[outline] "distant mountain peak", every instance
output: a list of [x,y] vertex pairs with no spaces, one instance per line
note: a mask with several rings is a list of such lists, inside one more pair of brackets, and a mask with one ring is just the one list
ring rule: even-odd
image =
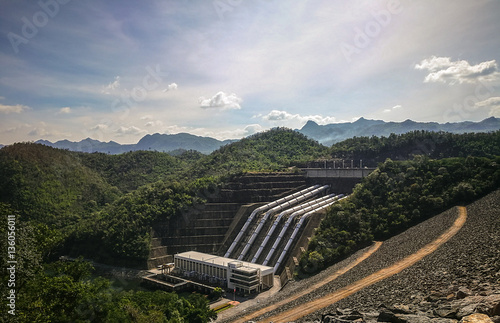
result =
[[353,137],[368,136],[388,136],[392,133],[401,134],[416,130],[433,131],[441,131],[454,133],[477,132],[487,132],[500,130],[500,118],[491,117],[479,122],[472,122],[468,121],[462,122],[441,124],[434,122],[418,122],[408,119],[402,122],[386,122],[382,120],[372,120],[362,117],[354,122],[339,123],[335,124],[319,125],[308,122],[299,132],[325,145],[330,145]]
[[380,120],[371,119],[367,119],[363,117],[360,117],[360,118],[353,122],[352,124],[360,125],[371,124],[376,124],[385,123],[384,121]]
[[320,125],[316,122],[312,120],[308,120],[304,126],[303,125],[302,129],[305,128],[313,128],[318,126]]
[[352,123],[360,123],[368,121],[368,120],[363,117],[361,117],[354,122]]
[[487,118],[480,122],[482,124],[489,124],[494,123],[492,124],[500,122],[500,118],[495,118],[494,116],[490,116],[492,117]]
[[105,142],[89,138],[84,139],[79,142],[74,142],[67,140],[61,140],[54,143],[46,140],[38,140],[37,143],[57,148],[66,149],[73,151],[88,152],[99,152],[113,154],[118,154],[131,151],[144,150],[154,150],[164,152],[178,151],[179,149],[186,150],[195,150],[205,154],[208,154],[226,144],[233,142],[235,140],[228,140],[222,141],[209,137],[204,137],[193,135],[188,133],[170,134],[165,134],[156,133],[152,134],[148,134],[141,138],[137,144],[123,145],[117,143],[113,141]]
[[318,123],[312,120],[308,120],[306,123],[306,125],[310,124],[311,125],[318,125]]

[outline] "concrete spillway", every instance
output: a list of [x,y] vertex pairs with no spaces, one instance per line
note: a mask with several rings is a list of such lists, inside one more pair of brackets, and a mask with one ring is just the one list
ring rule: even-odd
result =
[[318,194],[326,190],[330,186],[326,185],[325,186],[319,187],[301,194],[294,198],[277,205],[266,212],[262,217],[257,226],[253,231],[250,237],[242,251],[238,257],[238,260],[242,260],[245,256],[252,246],[255,240],[261,231],[267,221],[271,215],[277,212],[282,211],[288,209],[294,205],[302,202],[313,197]]
[[280,205],[293,200],[304,194],[305,194],[319,187],[319,185],[315,185],[310,187],[282,198],[266,204],[254,210],[249,216],[238,234],[234,240],[225,254],[224,257],[230,257],[233,251],[238,245],[241,239],[245,236],[250,225],[257,215],[262,212],[266,211]]
[[277,238],[274,236],[275,230],[277,234],[280,231],[276,231],[276,229],[280,224],[282,219],[287,216],[295,212],[297,212],[305,208],[319,203],[335,196],[335,194],[331,194],[324,197],[309,201],[300,205],[286,210],[282,212],[276,217],[259,246],[252,259],[251,262],[254,263],[258,262],[260,256],[268,244],[269,241],[273,241]]
[[302,228],[305,222],[311,215],[324,209],[339,201],[345,197],[338,197],[328,200],[328,203],[308,212],[301,216],[285,246],[281,252],[279,257],[274,266],[274,272],[277,272],[280,266],[290,250],[292,245],[297,237],[299,232]]
[[306,207],[302,209],[291,214],[282,228],[271,249],[264,260],[263,265],[267,265],[271,263],[272,256],[278,251],[283,249],[279,248],[281,241],[284,241],[284,238],[287,233],[288,229],[292,224],[296,217],[308,213],[312,212],[313,213],[320,210],[324,208],[324,206],[328,206],[338,199],[343,196],[338,195]]

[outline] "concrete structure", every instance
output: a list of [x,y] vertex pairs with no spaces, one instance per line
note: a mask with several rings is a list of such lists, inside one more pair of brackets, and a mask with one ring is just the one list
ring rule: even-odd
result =
[[194,251],[190,251],[174,255],[174,259],[175,267],[182,272],[216,280],[224,281],[228,289],[248,294],[256,292],[269,288],[273,286],[273,280],[274,272],[273,267],[266,266],[244,262],[237,260]]
[[376,169],[374,168],[338,168],[334,169],[316,168],[306,168],[304,170],[307,178],[328,178],[332,179],[337,178],[362,178],[367,176]]

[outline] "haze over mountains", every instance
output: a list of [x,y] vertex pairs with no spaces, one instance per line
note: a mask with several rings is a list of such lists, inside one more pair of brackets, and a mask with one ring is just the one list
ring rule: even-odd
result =
[[324,145],[328,146],[352,137],[369,136],[383,136],[388,137],[391,133],[402,134],[417,130],[421,130],[437,132],[441,131],[453,133],[484,132],[496,131],[500,129],[500,118],[491,117],[479,122],[472,122],[468,121],[455,123],[450,123],[440,124],[436,122],[416,122],[411,120],[407,120],[403,122],[387,122],[380,120],[370,120],[363,118],[351,123],[343,123],[323,125],[319,125],[313,121],[308,121],[299,131],[307,136],[316,140]]
[[103,142],[89,138],[76,142],[65,140],[58,141],[54,143],[46,140],[39,140],[35,143],[39,143],[57,148],[66,149],[73,151],[90,152],[100,152],[112,154],[118,154],[131,151],[146,150],[152,150],[164,152],[172,152],[178,150],[195,150],[205,154],[208,154],[224,145],[234,142],[235,140],[228,140],[222,141],[212,138],[198,136],[186,133],[172,134],[157,134],[144,136],[137,144],[127,144],[123,145],[113,141],[107,142]]
[[[380,120],[370,120],[361,118],[354,122],[320,125],[313,121],[308,121],[302,128],[297,131],[327,146],[353,137],[368,136],[388,136],[392,133],[401,134],[417,130],[423,130],[436,132],[441,131],[453,133],[486,132],[500,130],[500,118],[491,117],[480,122],[464,122],[440,124],[436,122],[417,122],[410,120],[402,122],[387,122]],[[172,134],[157,134],[146,135],[136,144],[127,144],[123,145],[113,141],[103,142],[88,138],[78,142],[63,140],[53,143],[46,140],[38,140],[37,143],[68,150],[86,152],[100,152],[112,154],[118,154],[130,151],[145,150],[153,150],[165,152],[171,152],[177,150],[194,150],[207,154],[225,145],[238,140],[227,140],[221,141],[213,138],[198,136],[186,133]]]

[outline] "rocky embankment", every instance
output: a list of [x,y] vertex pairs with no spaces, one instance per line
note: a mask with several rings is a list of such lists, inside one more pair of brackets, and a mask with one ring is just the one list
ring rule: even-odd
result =
[[[500,189],[467,207],[467,221],[458,233],[434,252],[412,266],[393,276],[372,285],[322,310],[302,318],[296,322],[373,322],[377,321],[392,322],[441,322],[446,323],[457,322],[474,313],[485,314],[487,319],[500,323]],[[338,290],[412,254],[436,238],[451,226],[457,216],[457,209],[453,208],[411,228],[399,235],[385,241],[377,252],[350,271],[312,293],[311,293],[253,320],[258,321],[304,304]],[[308,279],[290,282],[278,295],[265,304],[260,304],[260,308],[284,299],[327,277],[350,262],[352,258],[341,262]],[[231,319],[222,321],[230,323]],[[248,308],[247,313],[253,310]]]
[[[467,222],[458,234],[432,254],[413,266],[394,276],[361,291],[304,320],[318,321],[320,316],[324,322],[340,322],[355,321],[373,322],[377,321],[390,322],[451,322],[483,319],[488,322],[500,323],[500,191],[497,191],[467,207],[468,217]],[[483,315],[470,315],[478,312]]]

